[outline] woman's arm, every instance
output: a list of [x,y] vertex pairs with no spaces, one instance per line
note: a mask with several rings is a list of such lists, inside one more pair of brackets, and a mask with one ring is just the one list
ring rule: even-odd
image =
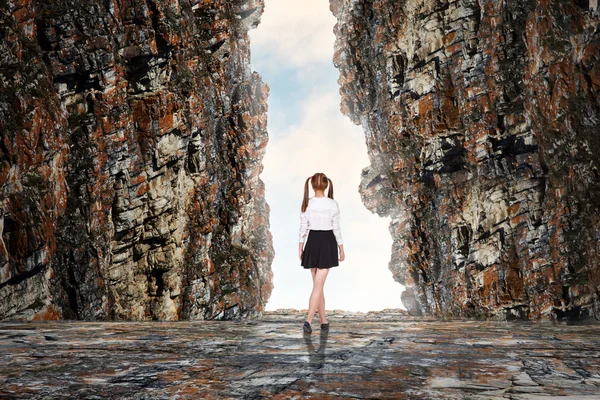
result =
[[299,239],[299,243],[303,243],[307,234],[308,230],[308,224],[309,226],[307,215],[306,217],[306,212],[301,212],[300,215],[300,220]]
[[343,243],[340,226],[340,211],[337,202],[335,202],[335,208],[333,212],[332,218],[332,222],[333,232],[335,236],[338,245],[339,255],[339,261],[344,261],[345,255]]
[[301,212],[300,216],[301,224],[300,222],[299,237],[299,257],[301,261],[302,257],[302,256],[304,241],[307,234],[308,228],[308,220],[305,212]]
[[335,205],[335,209],[333,210],[332,219],[332,224],[333,232],[334,234],[338,245],[342,245],[343,241],[340,226],[340,211],[336,201]]

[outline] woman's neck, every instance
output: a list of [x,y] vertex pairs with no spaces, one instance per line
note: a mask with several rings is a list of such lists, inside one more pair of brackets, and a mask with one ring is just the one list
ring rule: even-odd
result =
[[324,191],[315,191],[315,196],[313,197],[325,197]]

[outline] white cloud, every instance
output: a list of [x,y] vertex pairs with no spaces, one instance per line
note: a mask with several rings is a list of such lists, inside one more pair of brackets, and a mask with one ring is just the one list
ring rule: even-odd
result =
[[333,32],[333,27],[336,22],[328,7],[328,0],[265,0],[265,9],[259,27],[250,32],[253,49],[258,49],[260,52],[253,51],[253,60],[259,56],[266,58],[259,63],[261,64],[275,63],[279,66],[299,67],[314,63],[331,62],[335,38]]
[[336,198],[341,208],[341,227],[348,259],[330,272],[326,286],[327,308],[361,311],[402,307],[400,300],[401,286],[394,281],[388,267],[392,241],[388,230],[389,220],[382,219],[366,210],[361,201],[358,189],[361,169],[368,164],[365,143],[361,128],[354,125],[338,111],[339,97],[335,92],[315,92],[306,98],[300,110],[301,116],[299,124],[288,128],[285,132],[270,132],[271,137],[264,160],[265,169],[261,177],[265,181],[268,201],[271,207],[271,230],[273,234],[276,255],[273,267],[275,288],[267,309],[288,308],[306,308],[311,288],[310,274],[299,265],[297,250],[299,219],[299,209],[302,198],[304,181],[315,172],[324,172],[333,180]]
[[305,179],[316,172],[325,172],[334,181],[335,197],[341,208],[341,227],[347,259],[329,273],[325,287],[326,308],[362,311],[402,307],[400,300],[402,286],[395,282],[388,267],[392,242],[388,229],[389,221],[371,213],[362,204],[358,191],[361,169],[369,164],[363,131],[339,112],[339,96],[336,81],[338,75],[332,63],[335,19],[329,10],[329,0],[266,0],[261,24],[251,34],[253,65],[271,87],[269,103],[269,142],[261,176],[266,185],[266,198],[271,208],[270,223],[275,249],[275,258],[273,263],[274,287],[267,309],[288,308],[307,308],[312,285],[310,272],[301,268],[298,256],[298,236],[300,207]]

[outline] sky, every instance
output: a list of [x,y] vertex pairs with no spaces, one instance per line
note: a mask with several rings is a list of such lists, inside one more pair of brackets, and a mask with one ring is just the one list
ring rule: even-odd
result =
[[361,201],[358,189],[362,169],[369,164],[363,131],[339,111],[338,73],[332,62],[334,42],[333,28],[336,21],[329,9],[329,2],[325,0],[265,0],[265,10],[259,26],[250,32],[252,69],[258,72],[270,88],[268,119],[269,142],[263,162],[264,168],[261,178],[265,182],[267,202],[270,206],[270,227],[273,237],[275,257],[272,267],[274,278],[274,291],[265,309],[272,310],[284,308],[306,309],[312,286],[310,271],[302,268],[298,257],[298,234],[300,223],[300,209],[305,179],[317,172],[324,172],[333,182],[335,198],[340,208],[340,222],[346,259],[329,272],[325,286],[326,310],[369,311],[390,308],[403,308],[399,297],[404,287],[394,281],[388,266],[392,242],[388,227],[390,222],[389,218],[381,218],[367,210]]

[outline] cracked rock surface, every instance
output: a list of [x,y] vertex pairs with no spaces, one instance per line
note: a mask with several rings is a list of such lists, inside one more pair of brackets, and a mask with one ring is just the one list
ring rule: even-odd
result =
[[330,0],[330,6],[337,19],[334,62],[338,69],[342,112],[364,128],[371,165],[363,170],[360,192],[367,209],[392,218],[390,231],[394,241],[390,266],[396,280],[408,288],[402,295],[405,306],[414,315],[465,316],[505,319],[555,319],[600,318],[600,76],[600,18],[597,1],[445,0]]
[[327,334],[320,333],[316,323],[312,335],[304,335],[301,330],[304,313],[266,312],[261,319],[252,321],[104,322],[58,322],[52,321],[2,322],[0,328],[0,398],[15,399],[107,398],[129,399],[318,398],[442,399],[503,400],[576,399],[591,400],[600,398],[600,338],[597,333],[599,324],[576,325],[524,322],[439,321],[434,319],[418,319],[390,311],[366,314],[334,313],[329,315],[330,329]]
[[264,6],[261,0],[212,1],[110,0],[0,0],[0,319],[173,320],[254,317],[262,312],[272,290],[271,263],[274,255],[262,180],[259,176],[268,139],[266,125],[268,87],[251,68],[248,30],[258,24]]

